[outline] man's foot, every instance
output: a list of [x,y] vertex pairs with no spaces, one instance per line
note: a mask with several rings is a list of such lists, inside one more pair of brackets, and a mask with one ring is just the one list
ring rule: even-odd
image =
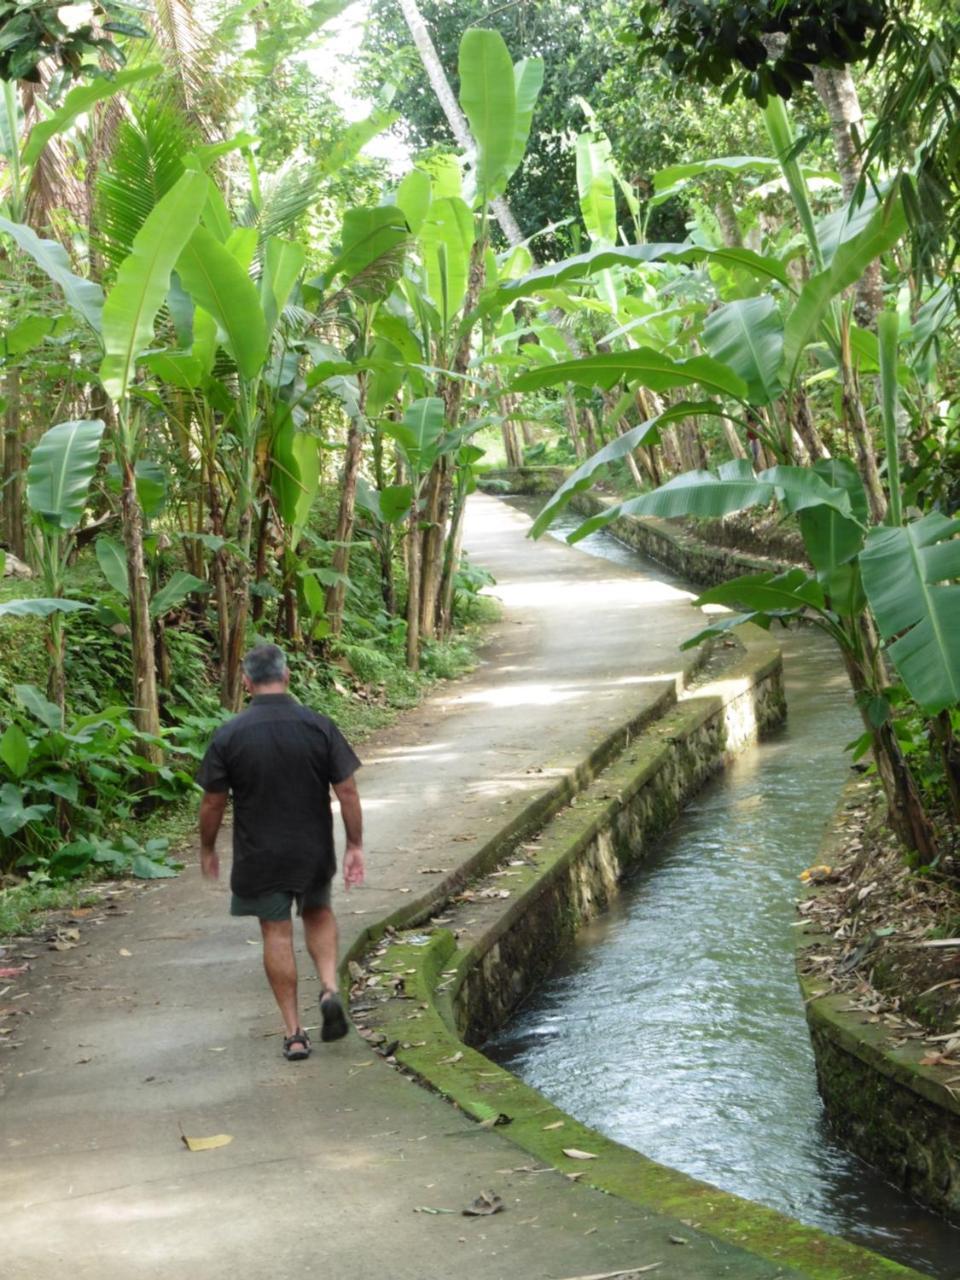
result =
[[299,1028],[293,1033],[283,1039],[283,1055],[287,1060],[296,1061],[310,1057],[311,1047],[309,1038],[306,1032]]
[[320,995],[320,1011],[322,1023],[321,1038],[324,1042],[335,1041],[345,1036],[348,1032],[348,1024],[340,997],[335,991],[327,990]]

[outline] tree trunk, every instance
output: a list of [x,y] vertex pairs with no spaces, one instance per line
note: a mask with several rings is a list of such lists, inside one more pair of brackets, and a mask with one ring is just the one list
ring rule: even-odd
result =
[[[334,572],[346,576],[349,568],[350,552],[350,541],[353,532],[356,500],[356,492],[362,454],[363,436],[360,424],[361,418],[352,421],[348,434],[339,509],[331,567]],[[330,634],[336,638],[342,631],[343,613],[346,585],[342,582],[336,582],[327,589],[325,607],[330,626]]]
[[453,612],[456,578],[461,561],[467,494],[463,488],[459,488],[454,505],[450,536],[448,540],[447,551],[441,594],[440,613],[440,636],[444,639],[450,635],[453,625]]
[[576,403],[572,392],[568,387],[565,392],[564,403],[564,416],[567,429],[576,458],[578,462],[584,461],[586,456],[583,440],[580,433],[577,415]]
[[[859,182],[863,168],[859,145],[867,134],[855,83],[848,67],[832,68],[821,66],[813,69],[813,84],[828,114],[844,198],[849,203]],[[882,305],[882,279],[879,261],[873,261],[856,284],[857,303],[855,308],[858,322],[867,327],[872,326]]]
[[809,402],[806,393],[801,387],[794,392],[792,404],[792,420],[794,429],[800,437],[809,456],[813,462],[829,457],[829,452],[821,437],[810,412]]
[[925,808],[911,770],[901,750],[892,725],[888,722],[878,727],[870,720],[866,705],[875,684],[851,650],[843,647],[842,652],[848,675],[859,705],[864,726],[871,738],[874,758],[887,802],[889,824],[894,833],[908,849],[915,851],[928,861],[932,861],[938,854],[936,834]]
[[[143,542],[143,514],[137,497],[135,470],[129,457],[121,460],[122,474],[121,517],[127,561],[133,673],[134,722],[139,730],[148,736],[159,737],[160,728],[153,635],[149,610],[149,577],[145,562]],[[144,756],[154,762],[159,762],[161,755],[159,746],[145,741],[141,748]]]
[[23,483],[24,464],[21,429],[21,385],[19,367],[10,367],[5,378],[6,405],[4,413],[2,486],[0,492],[4,514],[3,523],[3,537],[10,551],[20,559],[26,558]]
[[407,574],[408,578],[406,654],[407,666],[412,671],[419,670],[420,624],[420,587],[421,571],[419,498],[415,495],[408,522]]
[[503,394],[501,398],[502,417],[501,430],[507,467],[518,468],[523,465],[523,457],[517,434],[516,424],[512,416],[516,410],[517,404],[517,397],[511,395]]
[[879,473],[871,430],[866,416],[856,379],[849,362],[848,354],[845,354],[841,362],[842,400],[844,419],[855,444],[858,467],[866,489],[872,518],[875,523],[882,523],[886,513],[886,500]]
[[722,424],[727,444],[734,459],[747,459],[749,455],[739,438],[732,422],[726,418],[722,418]]
[[[430,35],[415,0],[399,0],[399,4],[426,73],[458,146],[465,152],[475,156],[477,148],[470,134],[468,123],[452,90]],[[491,207],[504,235],[512,248],[523,242],[524,236],[504,197],[500,196],[491,201]]]
[[728,191],[724,190],[716,198],[714,209],[725,245],[731,248],[742,248],[744,243],[737,219],[735,207]]
[[[266,577],[266,556],[267,538],[270,509],[269,501],[265,501],[261,507],[258,529],[255,574],[256,581],[263,581]],[[264,611],[264,598],[259,595],[254,595],[251,606],[251,615],[253,623],[257,624],[261,619]]]
[[441,457],[433,467],[428,480],[423,521],[426,526],[422,532],[422,544],[420,574],[420,630],[424,636],[434,636],[437,628],[437,610],[441,584],[447,515],[449,506],[451,480],[449,459]]

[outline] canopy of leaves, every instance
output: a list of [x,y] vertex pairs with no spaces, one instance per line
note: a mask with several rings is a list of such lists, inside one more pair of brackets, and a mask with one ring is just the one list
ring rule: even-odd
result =
[[812,77],[815,66],[836,68],[877,56],[889,32],[890,5],[884,0],[716,0],[708,5],[696,0],[669,0],[665,3],[642,3],[632,23],[633,37],[661,58],[672,75],[727,88],[728,101],[739,93],[764,105],[771,94],[788,99]]

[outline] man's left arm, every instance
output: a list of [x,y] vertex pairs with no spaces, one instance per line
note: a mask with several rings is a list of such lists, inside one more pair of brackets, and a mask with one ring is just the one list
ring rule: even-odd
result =
[[219,878],[219,859],[215,846],[217,837],[223,818],[228,798],[228,791],[219,792],[205,791],[200,806],[199,823],[201,850],[201,868],[203,876],[208,879],[215,880]]
[[333,784],[333,789],[339,802],[346,835],[346,847],[343,864],[344,885],[347,889],[363,884],[365,876],[365,868],[362,837],[362,812],[359,794],[354,776],[352,775],[341,782]]

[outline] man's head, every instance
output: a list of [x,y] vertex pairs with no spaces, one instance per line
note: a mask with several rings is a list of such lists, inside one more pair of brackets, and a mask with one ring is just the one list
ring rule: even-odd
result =
[[284,653],[278,646],[271,644],[263,644],[252,649],[243,659],[243,683],[249,693],[285,691],[291,678]]

